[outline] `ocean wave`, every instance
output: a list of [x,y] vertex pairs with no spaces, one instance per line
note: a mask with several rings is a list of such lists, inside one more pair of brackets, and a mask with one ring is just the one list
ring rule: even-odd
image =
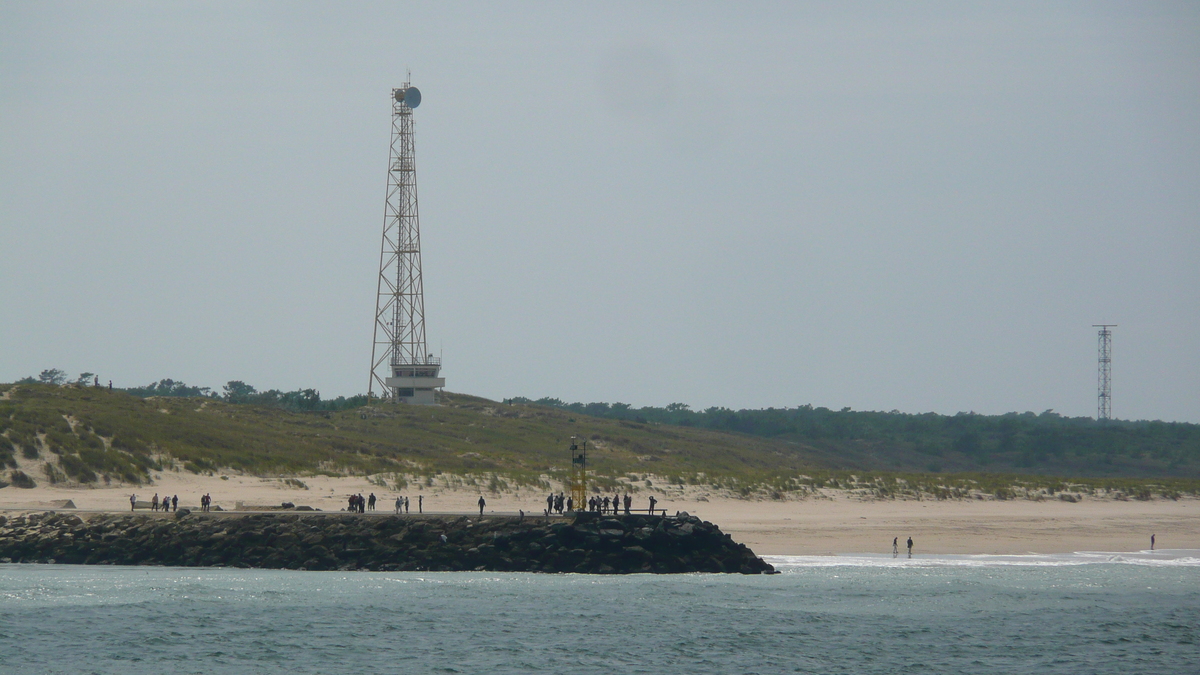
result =
[[1059,554],[981,555],[915,554],[910,558],[907,553],[893,554],[854,554],[797,556],[779,555],[763,555],[763,559],[783,573],[791,569],[822,567],[920,567],[924,568],[963,567],[1058,567],[1088,565],[1129,565],[1159,567],[1200,567],[1200,549],[1166,549],[1157,551],[1115,552],[1087,551]]

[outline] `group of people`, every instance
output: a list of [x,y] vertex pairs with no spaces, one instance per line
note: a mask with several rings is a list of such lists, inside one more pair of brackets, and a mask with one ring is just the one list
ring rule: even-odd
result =
[[[610,496],[594,496],[588,499],[587,510],[591,512],[615,515],[619,513],[622,507],[626,516],[632,512],[633,497],[627,493],[623,497],[617,494]],[[573,498],[560,493],[556,494],[552,493],[546,497],[547,508],[545,514],[555,513],[561,515],[565,512],[572,512],[576,510]],[[650,496],[648,512],[653,513],[657,502],[656,497]]]
[[[625,494],[623,499],[618,495],[614,494],[611,498],[607,496],[602,497],[596,496],[591,497],[588,502],[588,510],[602,514],[606,514],[610,513],[615,516],[618,513],[623,501],[624,509],[624,513],[628,516],[631,512],[632,498],[629,494]],[[651,497],[651,509],[653,509],[655,498]]]
[[[179,499],[177,494],[170,497],[163,496],[160,500],[159,496],[156,492],[150,501],[151,511],[174,512],[178,511],[178,507]],[[200,497],[201,510],[207,512],[211,510],[212,502],[211,494],[206,494]],[[131,512],[137,508],[138,499],[136,494],[131,494],[129,499],[131,506]]]
[[[348,499],[348,507],[346,510],[352,513],[364,513],[367,511],[375,511],[378,499],[374,493],[370,493],[365,499],[361,493],[350,495]],[[410,499],[399,495],[394,502],[394,511],[396,514],[409,513],[410,507]],[[423,513],[423,495],[418,495],[418,512]]]
[[[907,540],[907,549],[909,557],[913,556],[912,555],[912,551],[914,544],[913,540],[910,535]],[[893,555],[895,556],[899,554],[898,547],[898,536],[893,541]]]
[[[405,513],[409,513],[410,503],[409,497],[398,496],[395,501],[395,514]],[[419,513],[421,509],[421,503],[422,497],[418,496],[419,504]]]
[[348,511],[355,513],[364,513],[368,510],[374,511],[377,499],[375,495],[371,493],[368,498],[364,498],[361,493],[350,495],[348,499]]

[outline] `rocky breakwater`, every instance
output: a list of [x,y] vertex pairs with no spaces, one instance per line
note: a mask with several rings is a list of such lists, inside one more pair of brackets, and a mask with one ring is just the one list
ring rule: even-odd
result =
[[668,573],[713,572],[753,574],[772,573],[774,568],[712,524],[691,516],[667,517],[642,515],[610,516],[582,513],[561,517],[360,515],[316,513],[228,514],[198,514],[181,510],[176,514],[76,514],[46,513],[0,519],[0,562],[238,567],[319,570],[442,571],[505,571],[605,573]]

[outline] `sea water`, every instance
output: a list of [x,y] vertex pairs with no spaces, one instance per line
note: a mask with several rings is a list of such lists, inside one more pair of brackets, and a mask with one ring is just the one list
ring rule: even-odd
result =
[[1200,673],[1200,550],[1126,554],[1088,553],[1054,556],[897,556],[769,557],[781,575],[598,576],[489,573],[354,573],[181,568],[0,565],[0,672],[161,674],[294,673],[373,675],[384,673],[583,673],[681,675],[709,673]]

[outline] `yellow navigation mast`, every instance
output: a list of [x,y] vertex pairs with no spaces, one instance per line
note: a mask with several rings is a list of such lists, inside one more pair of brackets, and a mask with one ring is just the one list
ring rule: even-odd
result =
[[570,495],[573,501],[573,507],[577,510],[586,510],[587,492],[587,454],[586,450],[587,440],[583,439],[580,445],[578,437],[572,435],[570,448],[571,456],[570,485]]

